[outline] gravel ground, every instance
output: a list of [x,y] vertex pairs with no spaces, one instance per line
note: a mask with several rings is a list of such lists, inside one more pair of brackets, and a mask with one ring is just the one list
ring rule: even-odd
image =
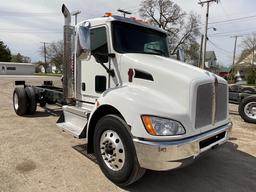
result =
[[18,117],[14,112],[12,106],[12,94],[14,86],[14,80],[24,80],[34,84],[51,79],[55,82],[59,83],[59,78],[53,77],[44,77],[22,76],[15,78],[8,75],[0,78],[0,188],[0,192],[29,192],[52,191],[56,192],[113,191],[178,191],[186,192],[197,191],[201,192],[210,191],[228,191],[236,192],[249,191],[253,192],[256,188],[256,125],[244,123],[238,114],[236,105],[230,105],[230,110],[231,118],[234,124],[233,129],[232,136],[229,142],[219,149],[208,154],[191,165],[182,169],[165,172],[160,172],[148,171],[144,177],[138,182],[130,187],[122,189],[116,186],[106,179],[95,162],[93,158],[84,155],[84,151],[82,147],[85,141],[76,139],[57,128],[55,124],[61,109],[57,107],[44,109],[38,107],[38,111],[34,116]]

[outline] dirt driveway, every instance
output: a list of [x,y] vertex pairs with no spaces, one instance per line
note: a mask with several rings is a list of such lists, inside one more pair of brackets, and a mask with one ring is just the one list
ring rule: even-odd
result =
[[56,127],[55,123],[60,113],[60,108],[56,107],[48,109],[40,109],[34,116],[20,117],[16,116],[12,108],[12,99],[13,83],[15,79],[25,80],[29,82],[37,83],[51,79],[58,83],[60,78],[38,77],[21,77],[17,78],[9,77],[0,77],[0,188],[0,192],[34,192],[45,191],[61,192],[110,191],[152,191],[157,192],[161,191],[190,192],[194,191],[199,192],[223,191],[238,192],[247,191],[256,192],[256,125],[244,123],[239,116],[235,105],[230,105],[230,111],[232,120],[234,124],[232,136],[228,143],[217,151],[212,152],[207,155],[190,166],[182,169],[166,172],[160,172],[148,171],[142,180],[130,187],[122,189],[114,185],[106,179],[93,159],[89,158],[84,155],[82,146],[85,141],[75,139],[70,136]]

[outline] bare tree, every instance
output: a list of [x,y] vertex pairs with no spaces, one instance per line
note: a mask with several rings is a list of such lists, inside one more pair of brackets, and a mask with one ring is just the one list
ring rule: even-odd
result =
[[[46,45],[46,53],[47,63],[49,63],[54,64],[57,68],[59,71],[62,65],[63,57],[63,53],[64,47],[63,42],[61,39],[60,41],[54,42],[52,42]],[[39,50],[41,56],[44,56],[44,48],[42,45]],[[47,66],[44,66],[45,70]]]
[[151,24],[159,27],[165,30],[169,33],[169,43],[171,54],[175,54],[179,47],[187,48],[192,43],[196,43],[196,37],[200,34],[199,30],[200,20],[200,16],[195,13],[191,12],[188,14],[184,11],[182,9],[179,5],[170,0],[142,0],[141,5],[140,11],[140,15],[145,19]]
[[[241,55],[241,57],[245,57],[244,58],[240,58],[239,60],[243,59],[249,55],[250,54],[252,54],[252,59],[251,64],[254,64],[255,58],[256,41],[256,33],[253,33],[253,34],[244,38],[241,44],[241,45],[244,50]],[[246,55],[244,54],[247,53]]]
[[244,51],[243,49],[239,57],[239,58],[236,63],[239,63],[243,61],[251,52],[251,50],[245,48]]

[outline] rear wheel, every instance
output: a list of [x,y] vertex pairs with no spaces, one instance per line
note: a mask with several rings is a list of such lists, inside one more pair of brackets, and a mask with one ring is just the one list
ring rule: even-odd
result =
[[245,122],[254,123],[256,123],[256,96],[252,96],[248,97],[244,99],[243,99],[239,105],[239,112],[240,116],[244,119]]
[[13,93],[13,103],[14,111],[15,111],[17,115],[22,116],[26,114],[27,110],[28,102],[27,95],[25,89],[26,88],[19,87],[15,88],[15,89]]
[[36,95],[34,89],[31,87],[26,87],[25,90],[28,97],[28,105],[27,114],[30,114],[31,115],[35,113],[36,112],[37,104],[36,99]]
[[126,186],[132,184],[144,175],[145,170],[140,167],[137,159],[135,150],[131,136],[127,129],[127,125],[121,118],[114,115],[108,115],[99,120],[96,126],[96,129],[94,135],[94,148],[96,157],[99,165],[102,171],[106,177],[116,184],[122,186]]

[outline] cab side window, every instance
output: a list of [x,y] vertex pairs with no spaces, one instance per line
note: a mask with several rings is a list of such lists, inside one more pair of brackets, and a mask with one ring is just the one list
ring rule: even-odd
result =
[[107,39],[106,28],[104,27],[101,27],[97,28],[91,29],[91,52],[92,54],[95,58],[96,62],[103,63],[107,63],[108,61],[108,48]]

